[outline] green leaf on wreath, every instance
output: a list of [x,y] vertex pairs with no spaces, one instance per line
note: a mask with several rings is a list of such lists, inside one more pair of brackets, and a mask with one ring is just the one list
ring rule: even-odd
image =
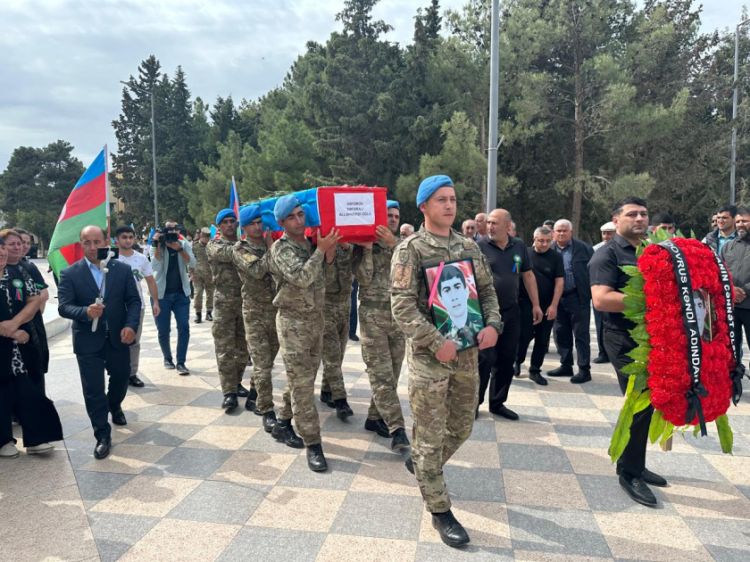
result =
[[716,418],[715,423],[718,431],[721,448],[723,453],[728,454],[732,454],[733,444],[733,433],[729,423],[728,416],[725,414]]
[[642,374],[647,375],[647,370],[646,366],[642,363],[636,362],[631,362],[621,369],[621,372],[629,376],[638,376]]
[[608,452],[613,463],[619,459],[630,440],[630,428],[632,424],[634,412],[633,407],[634,401],[629,398],[626,398],[618,418],[610,443]]
[[646,390],[639,393],[636,392],[634,398],[634,405],[633,410],[635,414],[647,408],[651,403],[649,390]]
[[637,266],[631,265],[623,265],[619,267],[621,268],[620,269],[629,276],[632,277],[636,275],[640,274],[640,272]]
[[630,334],[632,339],[637,343],[649,345],[648,344],[650,340],[645,325],[639,324],[630,330]]
[[663,445],[673,436],[675,427],[672,423],[666,421],[666,425],[661,437],[660,445]]
[[652,444],[657,442],[662,435],[666,429],[667,421],[663,418],[662,413],[658,410],[654,410],[651,420],[649,428],[649,439]]
[[644,363],[644,364],[648,362],[648,356],[650,351],[650,347],[644,345],[640,345],[627,353],[627,356],[638,362]]

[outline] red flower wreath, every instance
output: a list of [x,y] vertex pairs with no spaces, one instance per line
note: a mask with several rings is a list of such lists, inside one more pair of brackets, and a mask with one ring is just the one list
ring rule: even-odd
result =
[[[648,359],[648,386],[651,392],[651,404],[674,426],[698,423],[697,415],[692,421],[685,419],[688,405],[686,393],[691,387],[691,379],[688,370],[688,345],[671,257],[668,251],[657,244],[650,244],[638,260],[638,267],[644,278],[644,293],[646,301],[645,323],[651,348]],[[734,359],[731,350],[726,316],[725,299],[715,258],[710,248],[695,239],[674,238],[673,242],[682,250],[688,265],[693,291],[704,289],[710,296],[715,314],[713,319],[714,333],[711,341],[701,340],[702,350],[701,381],[708,393],[701,401],[706,423],[728,412],[732,392],[731,371],[734,367]]]

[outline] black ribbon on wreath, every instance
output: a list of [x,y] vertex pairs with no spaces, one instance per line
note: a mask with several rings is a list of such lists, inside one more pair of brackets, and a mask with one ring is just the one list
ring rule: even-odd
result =
[[737,337],[735,321],[734,320],[734,309],[732,300],[731,279],[725,265],[720,257],[716,254],[714,254],[720,274],[720,279],[724,293],[727,321],[729,331],[730,345],[734,359],[734,368],[730,373],[730,377],[732,381],[732,400],[735,407],[739,402],[743,394],[742,379],[745,375],[745,368],[740,359],[741,355],[741,339]]
[[659,244],[669,252],[673,266],[682,312],[682,317],[688,341],[688,367],[691,379],[691,387],[685,394],[687,401],[686,420],[689,424],[697,415],[702,437],[707,435],[706,425],[701,402],[701,398],[709,394],[701,382],[702,349],[700,332],[690,276],[686,259],[680,248],[671,240],[665,240]]

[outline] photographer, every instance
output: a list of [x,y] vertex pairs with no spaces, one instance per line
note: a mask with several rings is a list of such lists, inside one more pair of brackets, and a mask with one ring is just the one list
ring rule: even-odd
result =
[[[164,366],[168,369],[177,369],[179,375],[188,375],[189,371],[185,365],[189,336],[190,285],[188,269],[195,267],[195,260],[190,244],[180,237],[176,222],[169,221],[153,235],[150,251],[151,261],[158,290],[160,314],[156,319],[159,343],[164,359]],[[178,335],[177,341],[176,366],[173,360],[170,343],[171,321],[171,314],[174,314]]]

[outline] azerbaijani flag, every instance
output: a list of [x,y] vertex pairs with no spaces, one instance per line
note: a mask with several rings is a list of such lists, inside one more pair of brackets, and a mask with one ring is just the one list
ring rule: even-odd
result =
[[82,249],[79,244],[79,235],[83,227],[90,225],[100,226],[106,231],[109,214],[107,175],[107,147],[105,146],[77,182],[63,207],[59,217],[49,245],[48,261],[55,275],[59,276],[60,272],[83,257]]
[[240,202],[235,181],[234,176],[232,176],[231,181],[230,195],[229,202],[229,208],[233,210],[235,214],[237,221],[237,232],[239,237],[240,232],[239,217],[239,212]]

